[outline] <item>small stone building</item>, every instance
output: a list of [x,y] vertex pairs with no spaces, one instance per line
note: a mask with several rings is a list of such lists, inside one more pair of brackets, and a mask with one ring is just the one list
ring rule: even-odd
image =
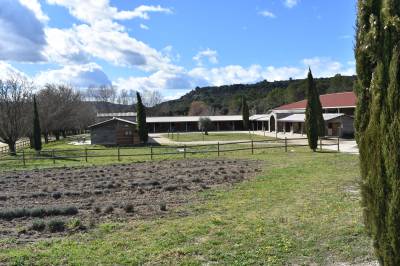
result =
[[137,123],[130,121],[114,117],[114,118],[100,122],[96,124],[89,126],[91,134],[91,144],[105,145],[110,146],[128,146],[137,144],[141,144],[137,130]]

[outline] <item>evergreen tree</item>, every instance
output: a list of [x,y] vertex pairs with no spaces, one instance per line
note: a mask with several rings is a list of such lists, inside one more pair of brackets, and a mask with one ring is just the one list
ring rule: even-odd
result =
[[33,125],[33,148],[34,148],[36,152],[40,152],[42,149],[41,131],[40,122],[37,105],[36,98],[36,96],[34,96],[33,101]]
[[139,136],[141,142],[146,143],[147,143],[148,139],[148,132],[146,120],[146,112],[145,107],[142,102],[141,96],[140,95],[138,91],[137,93],[137,102],[136,106],[137,116],[138,132]]
[[244,130],[248,130],[249,128],[250,123],[249,120],[249,109],[245,97],[242,97],[242,105],[241,110],[242,108],[242,114],[243,124]]
[[320,100],[319,93],[314,81],[311,70],[310,68],[307,79],[307,100],[306,115],[305,126],[308,139],[309,146],[314,152],[317,148],[318,144],[318,136],[325,136],[325,125],[322,112],[322,108]]
[[400,265],[400,112],[400,0],[376,0],[372,1],[358,0],[358,6],[357,31],[355,48],[357,75],[358,80],[355,89],[358,99],[356,114],[356,139],[360,150],[361,188],[363,211],[366,228],[374,240],[374,247],[381,265]]

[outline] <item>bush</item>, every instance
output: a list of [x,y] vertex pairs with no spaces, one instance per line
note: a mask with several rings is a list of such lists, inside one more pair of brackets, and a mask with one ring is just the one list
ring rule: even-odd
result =
[[61,232],[65,230],[65,222],[61,220],[51,220],[48,224],[48,225],[50,232],[54,233],[55,232]]
[[40,231],[38,232],[44,231],[44,230],[46,226],[44,221],[40,220],[34,220],[30,228],[35,231]]
[[111,205],[107,207],[104,211],[104,213],[109,214],[107,213],[112,213],[114,210],[113,205],[112,207]]
[[167,207],[165,202],[161,202],[163,203],[160,203],[160,210],[163,211],[167,211]]
[[46,210],[42,208],[34,208],[36,209],[32,209],[30,213],[30,216],[33,217],[42,217],[46,216]]
[[97,213],[101,213],[102,209],[101,211],[101,207],[97,206],[94,208],[94,212]]
[[6,220],[10,220],[18,218],[34,217],[39,218],[47,216],[69,215],[74,215],[78,213],[78,209],[75,207],[65,207],[63,208],[57,207],[55,208],[46,209],[42,208],[37,208],[31,209],[19,208],[8,210],[6,210],[0,211],[0,219]]
[[125,212],[128,213],[132,213],[134,212],[134,208],[133,204],[128,203],[128,205],[127,203],[124,207]]
[[60,199],[62,195],[61,192],[54,192],[52,195],[53,198],[56,199]]

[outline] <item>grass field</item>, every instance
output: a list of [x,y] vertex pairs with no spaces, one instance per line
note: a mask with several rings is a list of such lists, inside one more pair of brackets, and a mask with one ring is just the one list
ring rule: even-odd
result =
[[172,140],[179,142],[205,141],[227,141],[250,140],[269,140],[276,139],[270,137],[253,134],[245,133],[227,133],[213,132],[209,132],[209,134],[205,135],[202,133],[180,133],[168,134],[164,134],[164,137],[170,138]]
[[230,190],[215,190],[201,193],[202,203],[185,206],[183,211],[169,217],[152,220],[135,220],[125,223],[110,221],[87,233],[74,235],[56,240],[51,240],[23,246],[15,246],[13,239],[0,239],[0,263],[20,265],[69,265],[136,265],[140,264],[195,265],[209,264],[236,265],[309,265],[313,263],[323,265],[340,262],[353,263],[374,260],[370,240],[364,231],[362,221],[357,182],[358,173],[358,156],[335,153],[313,153],[303,148],[294,148],[289,154],[277,149],[261,151],[251,157],[248,151],[227,155],[232,158],[261,159],[266,169],[256,179],[239,184]]

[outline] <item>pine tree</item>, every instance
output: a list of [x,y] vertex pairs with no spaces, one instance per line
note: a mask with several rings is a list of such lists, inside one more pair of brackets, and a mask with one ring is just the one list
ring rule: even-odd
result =
[[306,115],[305,126],[308,139],[308,143],[310,148],[314,151],[317,149],[318,143],[318,136],[325,136],[325,125],[322,112],[322,108],[319,96],[319,93],[314,81],[311,70],[310,68],[307,79],[307,100]]
[[137,93],[137,102],[136,107],[137,115],[138,131],[139,137],[141,142],[146,143],[147,143],[148,139],[148,132],[146,120],[146,112],[145,107],[142,102],[141,96],[140,95],[138,91]]
[[33,126],[33,148],[34,148],[36,152],[40,152],[42,150],[42,146],[41,131],[40,122],[37,105],[36,98],[34,95],[33,102]]
[[358,99],[356,114],[356,139],[359,147],[361,175],[361,189],[364,220],[367,229],[374,241],[374,247],[381,265],[400,265],[400,127],[400,0],[359,0],[358,5],[357,31],[355,52],[356,56],[357,82],[355,89]]
[[248,130],[249,128],[250,123],[249,120],[249,109],[245,97],[242,97],[242,114],[243,124],[244,130]]

